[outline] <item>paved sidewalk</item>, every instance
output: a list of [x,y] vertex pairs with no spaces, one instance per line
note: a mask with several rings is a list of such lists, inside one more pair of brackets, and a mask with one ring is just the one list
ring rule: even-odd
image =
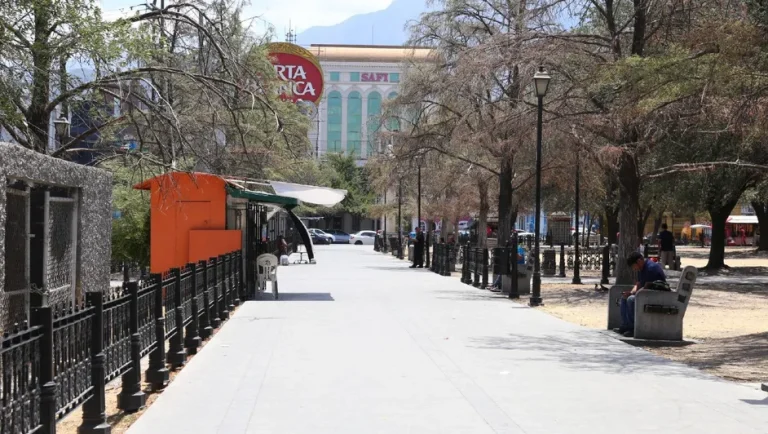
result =
[[768,397],[756,387],[729,383],[624,344],[597,331],[586,329],[427,271],[407,269],[407,263],[373,252],[370,247],[333,246],[318,248],[318,265],[293,265],[279,269],[281,301],[247,302],[188,366],[128,432],[132,434],[181,433],[367,434],[372,433],[526,433],[531,434],[604,433],[747,434],[768,433]]

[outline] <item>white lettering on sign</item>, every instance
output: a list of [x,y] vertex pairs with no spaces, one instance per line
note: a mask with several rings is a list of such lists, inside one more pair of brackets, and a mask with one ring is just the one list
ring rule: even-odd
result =
[[279,78],[284,81],[291,83],[291,87],[283,86],[280,87],[280,92],[285,93],[290,89],[292,95],[301,96],[309,95],[313,97],[316,96],[316,90],[314,86],[311,82],[307,82],[307,75],[302,65],[274,65],[275,70]]

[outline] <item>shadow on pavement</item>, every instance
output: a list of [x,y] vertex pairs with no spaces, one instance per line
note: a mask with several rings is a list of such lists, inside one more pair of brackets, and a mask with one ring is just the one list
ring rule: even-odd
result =
[[548,335],[510,335],[506,337],[473,338],[475,348],[490,350],[513,351],[516,357],[523,358],[527,361],[554,362],[574,370],[593,371],[619,375],[636,374],[646,374],[690,378],[715,379],[709,375],[644,351],[625,346],[595,331],[585,330],[576,330]]
[[335,300],[330,293],[280,293],[278,301],[335,301]]
[[405,271],[415,273],[422,272],[426,272],[430,271],[426,268],[420,269],[410,269],[410,265],[404,266],[411,263],[402,262],[403,265],[395,266],[396,265],[390,266],[369,266],[361,267],[368,269],[386,271]]

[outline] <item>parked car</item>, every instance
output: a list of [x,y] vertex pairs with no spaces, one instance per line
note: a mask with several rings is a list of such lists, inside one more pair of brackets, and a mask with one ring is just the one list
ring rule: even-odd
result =
[[372,231],[360,231],[350,235],[350,243],[356,245],[373,245],[375,240],[376,232]]
[[325,236],[310,232],[310,236],[314,245],[322,245],[331,244],[331,241]]
[[334,236],[316,228],[315,228],[308,229],[309,233],[312,234],[325,238],[327,240],[326,244],[331,244],[335,242],[335,238]]
[[339,244],[350,244],[350,234],[340,230],[336,229],[328,229],[324,231],[324,232],[333,236],[334,238],[334,243]]

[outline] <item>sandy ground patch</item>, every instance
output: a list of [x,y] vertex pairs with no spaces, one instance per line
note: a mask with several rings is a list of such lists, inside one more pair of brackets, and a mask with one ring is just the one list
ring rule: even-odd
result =
[[[747,276],[768,276],[768,255],[756,254],[753,248],[730,248],[726,250],[726,263],[733,268],[718,275],[729,279],[724,283],[697,283],[684,322],[684,335],[701,343],[681,348],[649,348],[648,350],[673,360],[688,364],[727,379],[746,382],[763,382],[768,380],[768,285],[748,284],[739,278]],[[605,329],[607,320],[607,293],[596,292],[592,286],[556,285],[543,285],[542,294],[545,304],[541,309],[569,322],[597,329]],[[683,257],[683,264],[703,267],[707,263],[708,249],[691,247],[678,250]]]

